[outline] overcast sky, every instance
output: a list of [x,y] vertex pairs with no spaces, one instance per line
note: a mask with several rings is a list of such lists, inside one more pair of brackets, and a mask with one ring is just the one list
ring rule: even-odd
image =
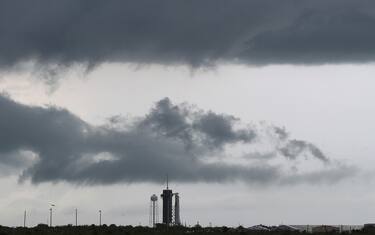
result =
[[49,203],[56,204],[54,224],[74,223],[74,207],[79,209],[79,224],[98,223],[98,210],[103,210],[103,223],[148,225],[149,199],[152,194],[160,194],[164,186],[166,173],[170,177],[172,189],[181,194],[181,220],[192,225],[196,223],[220,225],[287,224],[361,224],[374,221],[375,191],[374,159],[375,119],[374,66],[375,54],[373,26],[375,22],[375,4],[370,1],[303,1],[289,0],[282,3],[268,0],[231,1],[217,0],[148,2],[144,1],[119,1],[67,0],[56,2],[46,0],[28,1],[0,1],[0,157],[0,178],[2,189],[0,195],[0,225],[17,226],[23,223],[23,211],[27,210],[28,226],[47,222]]

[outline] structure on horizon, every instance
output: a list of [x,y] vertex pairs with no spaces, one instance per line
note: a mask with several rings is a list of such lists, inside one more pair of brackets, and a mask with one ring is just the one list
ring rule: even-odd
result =
[[150,224],[152,227],[156,227],[156,223],[157,224],[159,219],[158,216],[158,197],[154,194],[153,194],[150,199]]
[[[170,226],[171,224],[176,225],[181,225],[180,218],[180,211],[179,194],[177,193],[173,193],[171,189],[169,189],[168,180],[168,176],[167,179],[167,185],[166,189],[164,189],[162,194],[161,195],[163,202],[163,224]],[[173,208],[173,205],[173,195],[175,198],[175,204]]]
[[180,209],[179,198],[179,194],[177,193],[172,194],[175,196],[175,200],[174,213],[174,224],[177,225],[181,225],[180,214]]

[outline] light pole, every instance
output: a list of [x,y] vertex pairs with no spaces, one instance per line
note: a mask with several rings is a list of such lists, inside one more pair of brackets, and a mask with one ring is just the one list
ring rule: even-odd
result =
[[78,210],[76,207],[75,212],[75,224],[77,227],[78,222],[77,224],[78,220]]
[[50,227],[52,227],[52,207],[48,210],[50,210]]
[[23,223],[24,221],[23,226],[26,227],[26,209],[24,212],[24,220]]
[[50,206],[51,206],[49,210],[50,210],[50,227],[52,227],[52,211],[53,213],[52,207],[56,206],[54,204],[50,204]]
[[101,226],[101,224],[102,212],[103,211],[99,210],[99,226]]

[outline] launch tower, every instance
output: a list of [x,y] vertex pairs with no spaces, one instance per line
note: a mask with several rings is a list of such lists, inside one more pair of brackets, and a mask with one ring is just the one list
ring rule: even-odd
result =
[[168,177],[167,180],[167,188],[163,190],[163,192],[161,195],[163,202],[163,208],[162,213],[163,211],[163,218],[162,222],[168,226],[172,223],[172,199],[173,195],[172,190],[169,189],[168,184]]

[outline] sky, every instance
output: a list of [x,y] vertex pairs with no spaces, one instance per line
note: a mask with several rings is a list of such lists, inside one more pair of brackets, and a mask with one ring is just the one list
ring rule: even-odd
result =
[[27,226],[34,226],[39,223],[47,223],[50,204],[54,204],[54,225],[74,223],[74,210],[78,207],[80,224],[98,224],[99,210],[103,210],[103,223],[112,224],[148,225],[151,194],[161,194],[168,173],[172,190],[179,192],[181,199],[181,220],[188,225],[207,224],[232,226],[261,224],[363,224],[375,221],[372,211],[375,206],[374,139],[375,95],[372,90],[374,86],[374,40],[375,4],[370,1],[339,0],[327,1],[302,1],[290,0],[283,2],[263,0],[146,1],[125,1],[67,0],[56,2],[46,1],[0,1],[0,138],[0,178],[2,189],[0,195],[0,225],[19,226],[23,224],[23,212],[27,210]]

